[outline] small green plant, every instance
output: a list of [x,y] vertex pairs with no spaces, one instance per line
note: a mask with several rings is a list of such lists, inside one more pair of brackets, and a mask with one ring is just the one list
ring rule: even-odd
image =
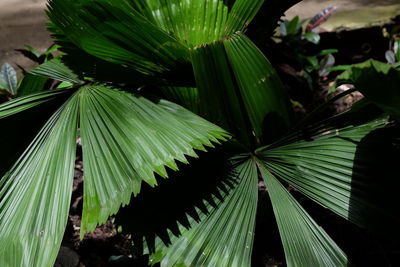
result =
[[[288,266],[348,266],[349,260],[346,254],[312,217],[292,194],[293,189],[347,220],[369,231],[398,235],[399,215],[393,207],[397,205],[396,194],[392,194],[395,182],[388,174],[399,155],[399,126],[388,114],[396,115],[399,107],[383,100],[372,106],[363,106],[336,117],[313,124],[314,112],[301,123],[294,121],[290,101],[278,76],[265,56],[243,32],[264,4],[264,0],[146,0],[115,1],[103,0],[50,0],[48,4],[49,27],[63,54],[61,60],[51,60],[38,67],[32,74],[70,83],[68,88],[36,92],[0,105],[0,126],[0,140],[5,140],[0,156],[0,266],[53,266],[64,233],[70,205],[77,137],[81,138],[84,169],[84,186],[81,237],[103,223],[121,207],[129,204],[128,221],[121,228],[131,232],[135,252],[149,254],[149,263],[167,266],[250,266],[257,210],[259,181],[264,181],[279,230]],[[381,88],[380,92],[385,96],[387,88]]]
[[316,49],[310,49],[310,45],[318,45],[320,41],[320,34],[317,32],[312,30],[311,23],[319,18],[323,15],[318,14],[314,19],[309,22],[309,26],[305,28],[306,20],[302,20],[297,16],[289,20],[284,20],[280,25],[278,34],[275,38],[278,42],[280,51],[282,51],[286,61],[294,68],[299,76],[304,78],[307,82],[309,88],[312,89],[318,84],[319,80],[328,76],[335,63],[335,57],[332,55],[338,52],[336,49],[327,49],[315,52]]
[[[350,83],[352,84],[371,101],[372,101],[378,106],[387,111],[386,112],[400,120],[400,98],[398,85],[400,82],[400,72],[394,65],[381,62],[374,60],[369,60],[362,63],[352,65],[345,71],[337,77],[337,84]],[[376,88],[381,88],[385,88],[385,94],[383,94]]]
[[40,64],[42,64],[52,59],[56,58],[60,56],[60,54],[55,55],[55,54],[59,48],[57,45],[51,45],[47,50],[42,53],[40,52],[36,49],[31,46],[27,45],[22,49],[16,49],[16,51],[20,52],[20,53],[34,62]]
[[22,69],[23,77],[19,82],[18,80],[16,71],[10,64],[6,63],[0,68],[0,95],[4,96],[6,101],[11,99],[54,88],[65,88],[73,84],[66,82],[56,82],[61,78],[51,79],[46,76],[40,75],[44,70],[51,68],[55,65],[59,66],[58,61],[62,53],[57,53],[58,47],[57,45],[50,46],[45,52],[41,53],[32,47],[27,45],[24,49],[17,49],[19,52],[36,63],[42,65],[29,71],[29,72],[19,66]]

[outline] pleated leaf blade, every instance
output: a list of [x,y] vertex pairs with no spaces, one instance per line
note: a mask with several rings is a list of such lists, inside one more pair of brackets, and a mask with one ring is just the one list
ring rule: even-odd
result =
[[4,103],[0,105],[0,119],[8,117],[23,111],[28,110],[37,106],[45,103],[55,99],[60,95],[71,93],[65,90],[55,90],[53,91],[43,92],[28,96],[15,99],[15,100]]
[[31,144],[14,165],[0,180],[0,266],[53,266],[63,237],[67,221],[71,197],[75,158],[78,109],[76,98],[72,98],[51,117]]
[[58,109],[61,107],[74,91],[75,90],[62,91],[61,89],[47,92],[36,94],[25,97],[19,97],[0,105],[0,138],[1,142],[0,165],[0,177],[4,175],[15,163],[21,155],[31,143],[37,135],[40,130],[54,113]]
[[277,222],[283,246],[285,251],[286,263],[288,267],[296,266],[300,267],[305,266],[344,267],[348,266],[348,261],[345,254],[327,234],[310,216],[300,205],[296,200],[269,170],[265,166],[261,161],[258,165],[262,177],[265,182]]
[[170,234],[171,242],[167,244],[158,237],[155,241],[155,251],[150,257],[150,263],[154,264],[160,260],[161,266],[250,266],[255,226],[255,220],[258,196],[257,183],[257,169],[254,161],[247,155],[243,155],[232,159],[230,172],[227,177],[223,180],[223,186],[220,185],[216,194],[203,201],[204,208],[197,210],[197,216],[188,216],[187,226],[179,225],[179,234]]
[[212,142],[218,143],[227,139],[229,135],[223,130],[177,105],[167,101],[163,100],[156,104],[142,97],[136,97],[130,94],[100,86],[90,86],[80,89],[80,118],[82,145],[85,173],[84,203],[81,234],[94,230],[97,224],[104,223],[111,214],[115,214],[121,205],[128,204],[132,193],[139,194],[142,181],[154,187],[157,183],[154,172],[163,177],[167,177],[165,166],[177,171],[175,160],[182,162],[187,162],[186,156],[197,157],[194,149],[205,150],[205,146],[213,146]]
[[199,91],[200,114],[210,120],[231,131],[237,139],[250,147],[265,142],[269,142],[281,134],[286,132],[291,123],[291,108],[284,93],[283,87],[276,73],[266,58],[250,40],[242,34],[234,34],[230,38],[207,45],[199,46],[192,50],[192,61],[196,80]]
[[27,73],[22,80],[18,88],[17,95],[17,97],[25,96],[36,93],[44,91],[46,84],[48,80],[47,78],[33,75],[29,73]]
[[89,54],[106,61],[124,66],[128,66],[143,74],[152,76],[167,72],[174,68],[177,64],[183,62],[187,52],[187,48],[175,39],[153,24],[147,19],[139,13],[126,1],[79,1],[51,0],[48,5],[48,14],[53,24],[52,29],[57,35],[64,34],[64,38],[61,46],[65,45],[69,42],[75,45]]
[[36,75],[41,77],[50,78],[54,80],[59,81],[68,82],[74,84],[81,84],[84,82],[83,81],[79,79],[78,75],[76,74],[70,69],[59,59],[52,59],[40,65],[28,73],[32,75]]
[[[276,135],[284,134],[291,124],[291,111],[283,85],[276,72],[268,60],[249,38],[242,34],[238,34],[224,42],[225,49],[235,76],[245,108],[252,126],[255,135],[259,138],[266,137],[269,131],[277,131]],[[273,130],[267,127],[275,128]]]
[[230,15],[227,24],[225,28],[225,32],[226,36],[239,32],[243,31],[250,23],[256,15],[261,8],[265,1],[266,0],[236,0],[233,5],[229,15]]
[[191,48],[203,44],[207,44],[227,37],[236,32],[244,30],[256,14],[265,0],[238,0],[234,1],[218,0],[204,0],[200,1],[196,0],[147,0],[145,1],[135,0],[131,2],[137,10],[155,24],[181,41],[187,43]]
[[386,117],[358,124],[343,127],[320,130],[314,133],[311,130],[309,138],[301,137],[281,146],[260,149],[257,153],[264,161],[269,170],[278,177],[284,180],[310,198],[339,215],[363,228],[382,233],[388,232],[392,235],[399,233],[397,226],[400,220],[394,203],[398,203],[399,198],[394,190],[400,183],[392,174],[397,172],[396,168],[400,154],[399,146],[400,140],[400,130],[398,126],[391,126]]

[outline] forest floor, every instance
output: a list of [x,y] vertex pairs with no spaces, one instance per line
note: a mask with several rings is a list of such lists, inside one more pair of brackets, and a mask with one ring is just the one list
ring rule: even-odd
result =
[[42,51],[47,49],[52,43],[49,33],[48,33],[45,25],[47,18],[45,13],[46,1],[44,0],[0,0],[0,65],[7,62],[16,67],[17,64],[24,67],[32,67],[32,62],[14,50],[22,48],[26,45],[29,45]]

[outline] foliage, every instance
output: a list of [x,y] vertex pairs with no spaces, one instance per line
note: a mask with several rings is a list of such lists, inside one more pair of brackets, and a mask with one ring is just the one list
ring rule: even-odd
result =
[[[61,60],[53,59],[36,68],[31,74],[37,77],[47,77],[68,83],[67,88],[42,91],[43,87],[38,86],[27,95],[0,105],[0,125],[8,130],[1,133],[2,140],[10,140],[0,155],[4,161],[0,169],[0,266],[53,266],[65,230],[70,202],[77,137],[81,138],[85,174],[81,236],[103,223],[123,206],[131,203],[124,211],[123,230],[132,232],[135,251],[150,254],[150,264],[160,262],[162,266],[250,266],[255,226],[259,179],[265,182],[282,240],[288,266],[346,266],[350,263],[346,254],[307,212],[288,189],[293,188],[347,220],[371,231],[381,230],[384,222],[387,231],[397,235],[399,215],[390,203],[397,203],[395,194],[379,194],[379,201],[370,197],[371,188],[379,188],[379,193],[396,187],[390,176],[382,183],[377,182],[380,172],[370,171],[377,154],[381,159],[395,159],[399,154],[399,126],[382,111],[363,106],[325,121],[296,129],[289,100],[278,76],[265,56],[244,33],[259,10],[265,7],[264,0],[174,0],[120,1],[98,0],[50,0],[48,4],[49,27],[63,54]],[[398,107],[384,102],[374,94],[365,95],[389,114],[397,115]],[[30,123],[28,133],[21,132],[16,125],[21,118]],[[206,148],[222,143],[219,147],[206,152]],[[298,22],[285,28],[288,33]],[[389,90],[397,98],[398,91]],[[360,83],[360,90],[368,90]]]
[[397,27],[393,27],[390,32],[385,28],[384,27],[383,33],[385,37],[389,39],[389,49],[386,51],[385,56],[387,62],[393,64],[397,62],[400,62],[400,29],[397,25]]
[[24,49],[16,49],[16,51],[20,52],[20,53],[34,62],[40,64],[44,63],[54,58],[56,58],[60,56],[61,55],[56,55],[52,54],[57,51],[59,47],[56,45],[51,45],[47,50],[42,53],[41,53],[37,50],[31,46],[27,45],[26,45]]
[[[10,64],[6,63],[4,64],[3,64],[0,70],[0,90],[2,89],[6,91],[5,92],[3,91],[3,93],[6,93],[10,95],[15,95],[17,91],[17,85],[18,81],[17,78],[17,74],[15,70]],[[0,91],[0,93],[2,93],[2,91]]]
[[[394,116],[400,119],[399,105],[400,101],[400,91],[398,85],[400,82],[400,71],[392,66],[392,65],[373,60],[369,60],[365,62],[353,65],[343,73],[337,77],[338,83],[343,83],[348,82],[354,84],[359,90],[362,93],[371,101],[384,110],[389,114]],[[378,91],[377,88],[381,88]]]
[[[62,88],[70,86],[70,83],[66,84],[65,83],[61,84],[55,81],[64,81],[59,77],[49,77],[48,71],[46,75],[40,77],[41,70],[52,68],[59,69],[64,66],[59,61],[60,54],[56,55],[52,54],[57,52],[58,47],[57,45],[53,45],[44,52],[42,54],[32,47],[30,46],[25,46],[25,49],[15,49],[20,53],[34,62],[42,65],[28,72],[20,66],[18,66],[22,71],[24,75],[22,79],[18,82],[16,70],[9,64],[5,63],[2,67],[0,73],[0,97],[3,93],[7,98],[7,100],[17,97],[28,95],[45,90],[56,88]],[[64,69],[68,76],[73,76],[68,69]]]
[[[304,27],[306,20],[299,20],[301,19],[297,16],[289,20],[283,20],[279,27],[279,34],[274,38],[278,41],[279,48],[288,63],[289,61],[293,67],[299,74],[302,77],[306,80],[310,89],[313,89],[315,81],[317,81],[321,78],[328,76],[335,64],[335,57],[332,55],[338,52],[336,49],[327,49],[319,51],[313,47],[319,44],[320,40],[320,34],[316,31],[311,30],[312,28],[308,27]],[[315,18],[320,18],[320,13]]]

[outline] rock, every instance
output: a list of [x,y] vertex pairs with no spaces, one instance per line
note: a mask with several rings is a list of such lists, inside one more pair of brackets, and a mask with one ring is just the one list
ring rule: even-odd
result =
[[63,246],[60,247],[59,253],[57,257],[56,264],[55,262],[54,267],[74,267],[78,266],[79,262],[79,256],[75,251],[70,248]]

